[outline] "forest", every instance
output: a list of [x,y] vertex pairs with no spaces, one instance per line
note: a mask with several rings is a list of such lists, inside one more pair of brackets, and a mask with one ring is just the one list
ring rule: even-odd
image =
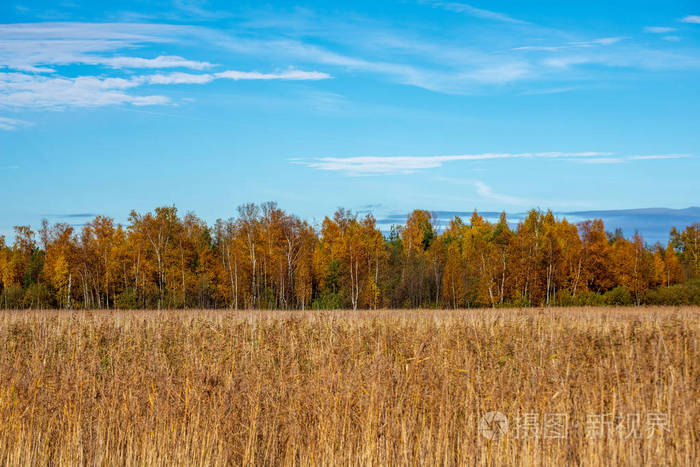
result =
[[36,233],[28,226],[16,226],[13,245],[0,236],[0,308],[133,309],[206,308],[253,309],[311,309],[450,308],[591,305],[700,304],[700,223],[671,230],[667,244],[647,245],[639,234],[626,239],[621,232],[609,233],[600,219],[574,224],[543,211],[532,210],[524,220],[511,228],[504,212],[497,223],[488,222],[475,211],[467,224],[458,216],[446,223],[427,211],[415,209],[401,226],[393,226],[385,236],[370,213],[363,216],[341,208],[317,227],[279,208],[275,202],[239,206],[236,216],[210,226],[191,212],[181,216],[175,206],[164,206],[147,213],[131,212],[126,226],[116,224],[113,218],[98,216],[80,227],[44,221]]

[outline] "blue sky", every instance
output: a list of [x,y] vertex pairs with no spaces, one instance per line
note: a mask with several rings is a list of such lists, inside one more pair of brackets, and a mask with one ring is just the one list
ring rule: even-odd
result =
[[79,223],[82,215],[104,214],[125,222],[129,211],[175,203],[182,212],[192,210],[208,221],[233,216],[239,203],[276,200],[281,207],[314,222],[341,206],[384,216],[419,208],[446,211],[521,211],[534,207],[565,211],[697,205],[700,144],[700,6],[696,1],[658,2],[623,1],[457,2],[419,1],[385,2],[219,2],[215,1],[43,2],[6,0],[0,4],[0,232],[7,236],[14,224],[38,224],[41,219]]

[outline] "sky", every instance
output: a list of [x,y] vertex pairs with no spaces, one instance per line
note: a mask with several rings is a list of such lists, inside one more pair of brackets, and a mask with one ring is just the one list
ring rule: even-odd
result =
[[476,1],[247,2],[179,0],[110,2],[5,0],[0,3],[0,235],[11,237],[12,225],[39,225],[40,219],[78,224],[98,213],[125,222],[131,209],[143,212],[174,203],[182,213],[193,211],[208,222],[234,216],[238,204],[276,200],[280,207],[314,223],[341,207],[386,218],[418,208],[439,211],[525,211],[533,207],[557,212],[657,207],[680,208],[699,205],[700,108],[700,3],[693,1],[540,1],[536,2]]

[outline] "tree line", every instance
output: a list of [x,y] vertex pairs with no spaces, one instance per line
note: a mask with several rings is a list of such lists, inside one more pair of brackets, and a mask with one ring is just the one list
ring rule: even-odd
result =
[[534,209],[512,229],[504,212],[496,223],[490,223],[475,211],[467,224],[458,216],[445,225],[432,213],[418,209],[409,214],[404,225],[392,227],[387,236],[379,230],[375,217],[340,209],[316,227],[270,203],[240,205],[234,218],[218,221],[211,227],[191,212],[180,217],[175,206],[164,206],[143,214],[132,211],[124,227],[108,217],[98,216],[78,229],[63,223],[49,224],[45,219],[37,233],[28,226],[17,226],[12,246],[0,235],[0,308],[228,308],[235,309],[422,308],[628,304],[661,304],[700,303],[700,223],[672,230],[667,244],[646,245],[639,233],[627,240],[621,232],[607,233],[602,219],[574,223]]

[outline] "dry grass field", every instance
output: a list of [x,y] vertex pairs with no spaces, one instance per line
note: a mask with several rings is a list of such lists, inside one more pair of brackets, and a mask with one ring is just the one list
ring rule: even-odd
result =
[[[571,308],[518,310],[331,312],[136,311],[132,312],[1,311],[0,320],[0,461],[12,465],[180,465],[269,464],[552,465],[697,465],[700,436],[698,401],[700,397],[700,308]],[[479,418],[491,410],[505,414],[509,426],[490,440],[479,429]]]

